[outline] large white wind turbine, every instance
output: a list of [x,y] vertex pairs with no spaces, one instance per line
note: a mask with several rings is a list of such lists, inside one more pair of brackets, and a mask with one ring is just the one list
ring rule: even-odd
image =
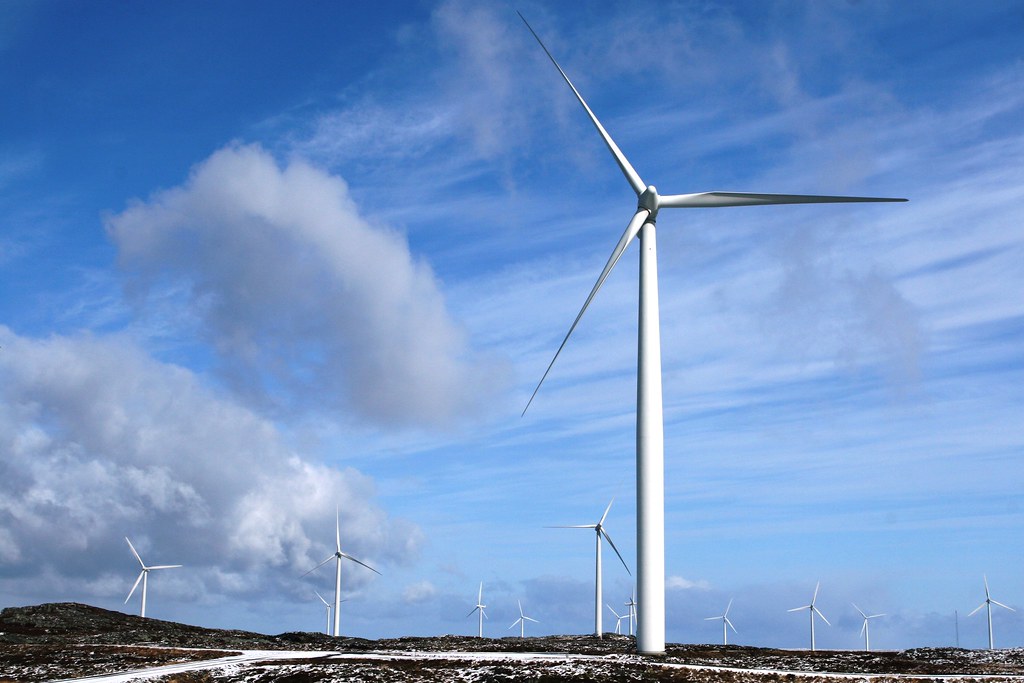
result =
[[184,565],[168,565],[146,566],[138,553],[129,539],[125,537],[132,553],[140,563],[142,569],[136,581],[133,585],[125,601],[125,605],[129,601],[141,580],[142,583],[141,606],[140,616],[145,617],[146,613],[148,574],[152,570],[157,570],[182,567]]
[[738,633],[732,623],[728,618],[728,614],[734,600],[730,599],[724,614],[720,616],[705,618],[705,620],[717,620],[721,619],[723,622],[723,645],[727,645],[727,628],[733,628],[734,633]]
[[522,608],[521,601],[517,600],[519,608],[520,617],[507,628],[512,629],[517,624],[519,624],[521,628],[521,638],[525,638],[525,622],[530,621],[535,623],[539,623],[537,620],[525,615]]
[[478,612],[478,619],[479,623],[478,628],[478,637],[482,638],[482,627],[483,619],[486,618],[485,609],[486,605],[482,604],[482,583],[481,581],[478,593],[478,598],[476,606],[467,614],[467,618],[475,612]]
[[340,545],[340,513],[336,508],[336,551],[312,569],[303,574],[301,578],[315,571],[333,559],[336,560],[334,612],[334,622],[333,635],[337,638],[340,634],[340,620],[341,586],[341,571],[342,559],[348,559],[380,575],[379,571],[354,557],[342,551]]
[[991,605],[994,604],[1011,611],[1015,610],[991,598],[989,588],[987,582],[987,576],[983,575],[986,596],[985,601],[967,616],[972,616],[984,607],[987,608],[988,634],[989,650],[994,649],[994,644],[992,620],[992,614]]
[[787,610],[790,612],[794,612],[806,609],[809,610],[810,624],[811,651],[815,651],[816,647],[815,641],[814,618],[816,613],[826,624],[830,626],[830,624],[823,614],[817,608],[815,604],[820,585],[820,580],[816,586],[812,600],[809,605]]
[[602,604],[602,537],[608,542],[622,563],[627,572],[631,572],[603,525],[614,500],[612,499],[598,523],[594,524],[584,525],[552,526],[547,528],[574,528],[593,529],[596,533],[596,558],[595,581],[595,634],[598,638],[602,637],[603,630],[602,623],[602,612],[600,608]]
[[638,199],[637,208],[588,296],[527,404],[527,409],[585,311],[632,240],[639,234],[640,248],[636,454],[637,477],[637,553],[639,612],[637,648],[640,653],[662,653],[665,645],[664,474],[662,391],[655,223],[660,209],[794,204],[907,201],[893,198],[775,194],[718,191],[687,194],[660,195],[654,186],[645,183],[616,144],[538,36],[519,14],[586,112]]
[[863,635],[865,640],[865,651],[870,651],[869,628],[869,619],[876,618],[886,615],[884,613],[868,615],[864,612],[855,604],[851,603],[858,612],[863,618],[863,623],[861,631],[861,635]]

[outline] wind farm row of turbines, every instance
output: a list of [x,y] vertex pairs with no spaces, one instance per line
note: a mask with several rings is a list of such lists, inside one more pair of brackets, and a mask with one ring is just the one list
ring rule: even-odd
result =
[[[612,499],[597,522],[592,524],[562,525],[546,527],[564,529],[592,529],[595,533],[594,635],[599,638],[604,636],[603,612],[606,608],[616,619],[614,633],[621,634],[623,621],[627,620],[629,635],[633,636],[639,617],[638,606],[634,591],[624,604],[627,613],[621,614],[603,599],[602,548],[604,541],[610,546],[628,574],[632,573],[605,527],[605,523],[615,499]],[[349,560],[381,576],[378,570],[342,550],[340,540],[340,512],[336,509],[335,551],[299,578],[308,576],[331,561],[335,561],[335,589],[333,605],[316,590],[315,595],[326,611],[325,633],[336,637],[340,635],[340,610],[342,590],[341,576],[342,560]],[[131,552],[139,563],[141,570],[124,601],[126,605],[142,583],[140,616],[146,616],[148,576],[151,571],[180,568],[182,564],[162,565],[146,565],[129,538],[125,538]],[[807,611],[809,620],[810,650],[816,650],[815,620],[819,619],[827,625],[831,624],[816,604],[821,586],[820,580],[816,585],[809,604],[787,610],[791,612]],[[1011,611],[1017,611],[991,597],[987,576],[983,576],[985,600],[967,616],[969,617],[986,608],[989,649],[995,649],[992,613],[992,605]],[[868,614],[855,604],[850,603],[863,620],[859,636],[864,639],[864,650],[870,650],[870,620],[887,616],[883,613]],[[479,585],[476,603],[466,616],[477,615],[478,623],[477,635],[482,638],[487,605],[483,601],[483,581]],[[729,617],[734,602],[730,599],[723,614],[707,617],[705,621],[722,620],[722,645],[728,645],[728,630],[739,633]],[[526,622],[541,623],[524,612],[521,600],[517,600],[519,616],[508,628],[520,627],[520,637],[525,637]]]

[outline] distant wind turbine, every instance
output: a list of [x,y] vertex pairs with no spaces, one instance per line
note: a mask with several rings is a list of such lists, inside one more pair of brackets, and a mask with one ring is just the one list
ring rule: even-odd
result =
[[790,612],[800,611],[805,609],[809,610],[810,622],[811,651],[815,651],[816,647],[815,641],[814,618],[816,613],[826,624],[830,626],[830,624],[823,614],[817,608],[815,604],[820,585],[820,580],[816,586],[812,600],[809,605],[787,610]]
[[521,18],[570,88],[599,134],[637,197],[638,203],[636,210],[528,402],[524,414],[589,305],[630,243],[639,235],[640,244],[636,454],[637,477],[637,556],[639,611],[637,648],[640,653],[663,653],[665,649],[665,562],[664,506],[664,455],[662,389],[655,222],[661,208],[700,208],[763,205],[869,202],[902,202],[906,199],[863,197],[804,195],[714,191],[689,194],[660,195],[654,186],[645,183],[616,144],[536,33],[520,13]]
[[517,624],[519,624],[521,628],[521,638],[525,638],[525,622],[530,621],[535,623],[539,623],[537,620],[525,615],[522,608],[521,601],[517,600],[520,616],[514,623],[507,628],[512,629]]
[[1015,613],[1015,610],[991,598],[988,584],[987,583],[987,576],[983,575],[986,596],[985,601],[969,614],[968,617],[972,616],[984,607],[987,608],[988,636],[989,649],[995,649],[994,646],[991,605],[994,604],[1004,608]]
[[595,634],[598,638],[602,637],[603,630],[602,623],[602,612],[600,608],[603,603],[602,598],[602,537],[608,542],[620,560],[627,572],[630,573],[629,569],[608,533],[604,529],[603,525],[614,500],[612,499],[598,523],[594,524],[584,525],[552,526],[547,528],[574,528],[593,529],[596,533],[595,605]]
[[615,634],[621,634],[621,620],[630,618],[629,614],[625,615],[621,615],[616,612],[611,606],[606,604],[606,606],[612,613],[616,618]]
[[717,620],[721,619],[723,623],[723,645],[727,645],[727,628],[733,628],[734,633],[738,633],[728,617],[728,613],[734,600],[730,599],[724,614],[720,616],[705,618],[705,620]]
[[326,617],[325,634],[330,635],[331,617],[332,609],[332,605],[328,602],[316,591],[313,591],[326,608]]
[[146,617],[147,592],[148,576],[149,571],[183,567],[180,564],[170,565],[146,566],[138,553],[129,539],[125,537],[132,553],[139,562],[142,568],[140,573],[124,602],[127,604],[141,581],[142,583],[141,606],[140,617]]
[[340,545],[340,512],[336,507],[336,551],[315,567],[304,574],[300,578],[307,576],[332,560],[336,560],[335,584],[334,619],[333,635],[337,638],[340,634],[340,620],[341,586],[341,571],[342,559],[348,559],[380,575],[380,572],[369,565],[342,551]]
[[479,612],[478,617],[479,622],[478,629],[478,637],[482,639],[482,627],[483,619],[486,618],[485,609],[486,605],[482,604],[482,581],[479,587],[477,605],[467,614],[467,618],[475,612]]
[[628,607],[629,623],[629,635],[634,636],[634,623],[636,619],[636,608],[637,604],[635,600],[635,593],[631,590],[631,596],[629,601],[624,605]]
[[869,615],[865,614],[856,604],[851,603],[858,612],[860,613],[863,618],[863,623],[861,631],[861,635],[863,635],[865,643],[865,651],[870,651],[869,628],[869,619],[885,616],[884,613]]

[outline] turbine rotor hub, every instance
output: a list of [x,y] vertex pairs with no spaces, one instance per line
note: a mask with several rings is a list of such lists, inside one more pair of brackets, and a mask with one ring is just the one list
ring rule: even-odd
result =
[[656,218],[659,206],[659,196],[654,185],[649,185],[638,198],[638,209],[647,209],[650,213],[649,221],[654,222]]

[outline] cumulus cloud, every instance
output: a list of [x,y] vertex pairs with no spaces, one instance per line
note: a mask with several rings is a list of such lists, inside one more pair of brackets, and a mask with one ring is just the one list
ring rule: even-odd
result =
[[404,602],[414,604],[424,602],[436,596],[438,592],[436,587],[429,580],[424,580],[408,585],[404,590],[402,596]]
[[463,333],[447,311],[441,289],[429,265],[413,257],[404,236],[361,215],[342,179],[297,160],[282,168],[258,145],[233,145],[219,151],[197,166],[183,185],[159,193],[105,220],[108,232],[119,248],[120,261],[140,302],[153,298],[163,284],[183,289],[200,335],[211,344],[221,373],[234,388],[265,406],[348,411],[380,425],[447,426],[460,417],[477,411],[499,379],[492,367],[473,357]]
[[79,581],[77,590],[88,592],[95,577],[131,572],[133,562],[122,536],[129,535],[147,561],[183,563],[190,569],[167,581],[184,581],[195,595],[207,589],[234,591],[269,581],[287,585],[333,548],[335,504],[340,506],[341,532],[346,548],[371,562],[402,563],[416,555],[422,533],[410,523],[392,519],[375,503],[373,481],[353,469],[338,470],[306,461],[292,450],[271,423],[232,401],[211,393],[186,369],[153,361],[128,341],[85,335],[38,340],[18,336],[0,325],[0,507],[0,578],[36,577],[47,570]]

